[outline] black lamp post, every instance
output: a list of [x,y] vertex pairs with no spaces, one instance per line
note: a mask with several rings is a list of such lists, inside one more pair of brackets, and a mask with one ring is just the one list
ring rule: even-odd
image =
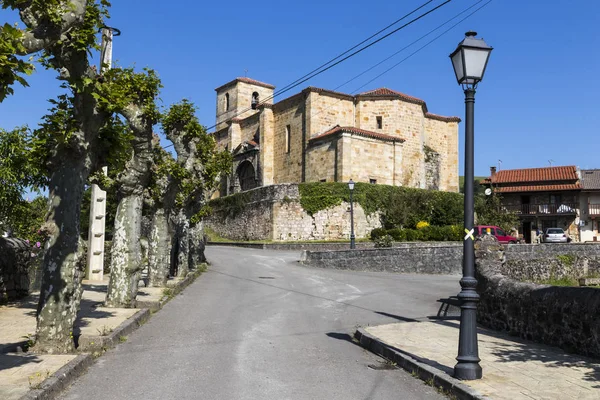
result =
[[492,48],[485,43],[483,39],[475,39],[476,32],[470,31],[450,56],[458,83],[464,87],[466,110],[465,137],[465,156],[464,221],[465,234],[463,252],[463,276],[460,281],[461,291],[458,296],[461,302],[461,310],[459,344],[457,362],[454,368],[454,375],[457,379],[466,380],[482,379],[482,369],[479,365],[476,312],[479,296],[476,291],[477,281],[475,277],[474,252],[474,128],[474,113],[475,91],[477,84],[482,80]]
[[350,245],[350,249],[355,249],[355,237],[354,228],[353,207],[353,192],[355,184],[353,180],[351,178],[348,184],[348,185],[350,193],[350,208],[351,226]]

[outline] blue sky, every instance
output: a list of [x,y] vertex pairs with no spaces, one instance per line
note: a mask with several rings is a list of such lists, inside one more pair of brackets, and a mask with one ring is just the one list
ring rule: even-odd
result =
[[[464,117],[464,95],[456,83],[448,56],[468,30],[475,30],[494,48],[485,77],[477,92],[475,174],[487,176],[490,167],[502,160],[501,169],[540,167],[550,165],[577,165],[583,168],[600,168],[599,150],[600,138],[600,50],[600,1],[494,0],[480,11],[391,71],[363,87],[360,91],[385,86],[425,100],[431,113]],[[198,115],[204,126],[215,124],[215,88],[247,72],[249,77],[273,84],[281,88],[415,8],[426,0],[389,1],[307,0],[302,2],[260,1],[205,1],[113,0],[111,24],[124,32],[115,40],[114,57],[122,66],[152,67],[158,71],[165,85],[161,97],[165,106],[187,97],[199,107]],[[471,5],[478,0],[454,0],[441,9],[327,72],[282,96],[286,97],[309,85],[333,89],[415,40]],[[54,73],[39,70],[29,80],[31,88],[15,87],[15,95],[0,103],[0,126],[6,129],[25,124],[35,126],[48,107],[46,100],[58,94],[58,84]],[[351,93],[440,33],[444,28],[384,64],[338,90]],[[1,11],[0,22],[17,22],[15,14]],[[463,127],[461,123],[461,176],[463,152]],[[443,2],[436,0],[429,7]]]

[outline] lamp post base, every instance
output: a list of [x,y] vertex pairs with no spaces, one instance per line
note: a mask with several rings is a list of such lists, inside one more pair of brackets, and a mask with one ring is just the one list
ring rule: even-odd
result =
[[464,362],[460,362],[455,365],[454,370],[454,378],[461,380],[476,380],[482,378],[482,369],[478,362],[478,358],[477,361]]

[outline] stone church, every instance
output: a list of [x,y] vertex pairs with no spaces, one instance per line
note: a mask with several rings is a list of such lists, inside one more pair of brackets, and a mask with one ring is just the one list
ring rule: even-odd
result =
[[231,151],[234,159],[231,175],[223,180],[217,197],[272,184],[308,182],[346,182],[352,179],[357,182],[403,186],[458,192],[458,117],[448,117],[429,113],[425,101],[387,88],[382,88],[354,95],[313,87],[309,87],[294,95],[275,103],[271,100],[275,89],[273,85],[242,77],[217,87],[216,128],[214,135],[220,148]]

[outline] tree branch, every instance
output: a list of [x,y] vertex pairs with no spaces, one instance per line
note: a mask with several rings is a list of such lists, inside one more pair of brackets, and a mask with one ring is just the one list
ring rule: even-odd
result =
[[46,22],[40,21],[36,15],[32,12],[30,3],[23,3],[18,7],[22,21],[24,22],[28,29],[24,34],[22,41],[25,49],[24,55],[35,53],[44,49],[61,39],[70,29],[84,22],[87,0],[71,0],[66,2],[64,7],[65,11],[62,16],[62,23],[60,27],[51,26]]

